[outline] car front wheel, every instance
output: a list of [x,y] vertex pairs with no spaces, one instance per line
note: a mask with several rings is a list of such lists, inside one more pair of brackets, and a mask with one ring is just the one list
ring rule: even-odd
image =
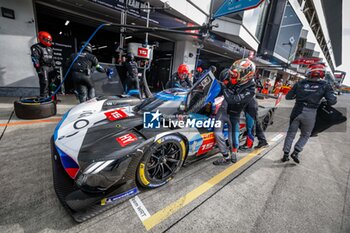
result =
[[144,155],[139,165],[137,172],[137,179],[139,183],[142,187],[151,188],[155,188],[163,185],[170,181],[179,170],[184,162],[186,149],[185,147],[185,143],[181,137],[174,135],[169,135],[163,137],[159,139],[151,145],[149,149]]

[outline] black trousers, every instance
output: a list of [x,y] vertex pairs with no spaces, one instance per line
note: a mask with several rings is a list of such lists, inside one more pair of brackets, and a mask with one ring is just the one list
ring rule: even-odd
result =
[[76,92],[77,90],[79,100],[80,102],[81,103],[91,99],[95,97],[95,93],[94,84],[92,79],[90,75],[87,75],[83,73],[79,72],[73,72],[72,75],[74,85]]
[[267,142],[264,132],[262,128],[261,123],[258,119],[256,119],[255,130],[256,137],[258,138],[259,142]]
[[255,122],[255,135],[258,139],[259,142],[266,142],[266,138],[263,130],[262,127],[261,123],[258,119],[258,104],[256,100],[254,99],[246,106],[244,110],[245,114],[247,113],[254,118]]
[[49,92],[49,85],[54,75],[54,69],[53,67],[45,66],[41,66],[37,71],[39,79],[40,93],[40,97],[48,97],[50,93]]

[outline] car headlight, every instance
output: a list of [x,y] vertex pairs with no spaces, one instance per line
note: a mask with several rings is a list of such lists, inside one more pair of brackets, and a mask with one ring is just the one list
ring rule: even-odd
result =
[[130,157],[126,156],[116,160],[101,161],[93,163],[86,167],[86,169],[80,171],[75,181],[78,187],[85,191],[92,192],[99,192],[104,191],[122,179],[127,169],[130,162]]
[[102,191],[109,187],[113,182],[106,176],[105,176],[103,171],[106,170],[107,172],[112,170],[114,165],[115,160],[109,160],[107,161],[101,161],[93,163],[90,165],[82,172],[77,176],[76,183],[80,188],[85,189],[88,191]]

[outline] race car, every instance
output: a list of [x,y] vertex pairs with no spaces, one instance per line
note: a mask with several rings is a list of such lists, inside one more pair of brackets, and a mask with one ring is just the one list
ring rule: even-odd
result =
[[[54,187],[58,198],[77,222],[82,222],[111,207],[135,195],[144,189],[163,186],[170,181],[183,165],[188,164],[216,152],[215,140],[213,130],[217,123],[213,117],[223,97],[218,97],[221,87],[211,72],[207,72],[190,90],[176,88],[163,91],[140,103],[137,98],[123,96],[96,98],[76,106],[66,113],[55,129],[51,142],[53,169]],[[266,126],[270,124],[275,108],[261,108],[260,117]],[[244,121],[242,121],[240,134],[244,135]]]

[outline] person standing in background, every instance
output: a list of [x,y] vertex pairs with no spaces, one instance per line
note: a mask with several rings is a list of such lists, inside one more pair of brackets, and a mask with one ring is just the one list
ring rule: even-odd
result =
[[263,85],[262,94],[266,94],[265,95],[269,94],[269,90],[271,86],[270,80],[271,82],[270,78],[267,78]]
[[138,72],[138,67],[133,53],[127,53],[126,58],[126,62],[125,60],[124,65],[126,69],[126,77],[124,89],[127,94],[128,92],[129,91],[135,89],[139,89],[141,88],[137,86]]
[[274,96],[278,96],[278,94],[279,94],[282,87],[282,83],[281,80],[277,80],[279,81],[276,81],[276,83],[274,87]]
[[40,96],[45,98],[49,96],[49,84],[54,74],[56,74],[55,67],[55,63],[53,57],[52,41],[52,37],[49,33],[41,30],[38,34],[39,43],[35,44],[31,46],[31,55],[32,61],[38,75],[39,79],[40,92]]

